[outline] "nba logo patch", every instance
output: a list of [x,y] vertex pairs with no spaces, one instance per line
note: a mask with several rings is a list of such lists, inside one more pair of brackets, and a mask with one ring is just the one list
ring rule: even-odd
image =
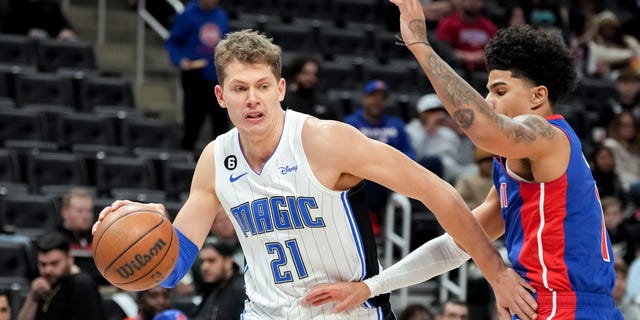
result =
[[500,198],[501,208],[507,208],[508,206],[508,201],[506,189],[506,183],[502,182],[500,186],[500,194],[499,192]]

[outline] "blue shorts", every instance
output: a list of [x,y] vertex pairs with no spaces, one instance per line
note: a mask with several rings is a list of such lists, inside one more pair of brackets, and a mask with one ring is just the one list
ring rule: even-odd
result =
[[[551,292],[539,292],[536,297],[538,304],[538,319],[543,319],[566,320],[572,319],[581,320],[599,320],[603,319],[612,320],[624,320],[622,315],[615,305],[614,299],[609,295],[580,292],[555,292],[555,294]],[[513,319],[519,319],[515,315]]]

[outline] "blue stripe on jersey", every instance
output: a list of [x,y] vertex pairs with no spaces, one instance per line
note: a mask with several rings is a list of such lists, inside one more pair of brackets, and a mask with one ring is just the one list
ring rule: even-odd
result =
[[363,254],[364,250],[363,244],[360,233],[357,226],[351,206],[348,200],[348,191],[343,191],[341,195],[342,202],[348,217],[352,233],[355,241],[358,254],[361,264],[362,272],[361,276],[359,280],[361,281],[365,279],[366,273],[366,261]]

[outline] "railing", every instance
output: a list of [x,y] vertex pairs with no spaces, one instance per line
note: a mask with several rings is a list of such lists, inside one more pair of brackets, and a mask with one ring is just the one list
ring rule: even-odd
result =
[[[389,198],[386,209],[385,226],[384,264],[384,267],[387,268],[393,264],[393,253],[394,245],[400,249],[401,257],[404,257],[409,254],[410,250],[411,228],[411,205],[409,199],[405,196],[398,193],[392,193]],[[408,297],[408,288],[404,287],[399,290],[399,307],[403,308],[407,305]],[[394,229],[396,218],[396,207],[400,207],[402,216],[401,233],[396,233]]]
[[[410,251],[411,229],[411,217],[412,211],[410,201],[406,196],[396,193],[392,193],[390,197],[386,208],[385,227],[384,262],[384,267],[387,268],[393,264],[393,252],[394,246],[400,249],[401,257],[408,255]],[[455,281],[451,280],[449,272],[442,274],[439,279],[439,301],[444,303],[448,298],[449,294],[452,294],[462,301],[466,301],[467,284],[468,272],[467,274],[468,262],[465,262],[458,270],[458,275]],[[399,289],[399,303],[396,307],[402,308],[406,307],[408,300],[408,288]],[[396,233],[394,227],[396,219],[397,207],[401,207],[402,220],[400,233]]]

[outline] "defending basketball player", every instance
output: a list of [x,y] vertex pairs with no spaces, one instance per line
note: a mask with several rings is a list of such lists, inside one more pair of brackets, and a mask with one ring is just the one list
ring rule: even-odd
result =
[[[611,245],[605,227],[595,183],[581,150],[580,140],[562,116],[553,113],[552,105],[574,87],[576,76],[572,57],[558,35],[545,33],[527,26],[502,30],[487,46],[486,53],[489,75],[487,86],[489,93],[485,100],[451,69],[434,51],[427,40],[424,13],[418,0],[390,0],[399,7],[402,39],[421,65],[447,110],[478,147],[498,156],[494,159],[494,186],[483,203],[473,212],[491,238],[496,239],[503,234],[513,268],[535,288],[539,319],[622,319],[611,296],[615,280]],[[379,294],[424,281],[461,265],[469,257],[446,235],[427,243],[377,276],[358,283],[341,283],[317,287],[308,294],[306,302],[316,304],[336,300],[341,301],[336,311],[345,310]],[[501,318],[509,318],[510,314],[501,309]]]
[[[281,76],[281,50],[262,34],[246,30],[228,34],[217,46],[215,60],[220,85],[214,87],[220,106],[226,109],[235,128],[218,137],[205,148],[196,166],[189,197],[173,222],[180,239],[179,260],[172,274],[161,285],[172,286],[186,273],[203,243],[217,214],[219,206],[223,206],[233,223],[246,258],[245,278],[248,301],[243,315],[243,319],[394,319],[387,295],[378,296],[345,313],[333,314],[332,305],[313,306],[300,303],[308,289],[323,282],[363,280],[379,273],[375,241],[362,189],[363,179],[371,180],[422,202],[433,211],[441,224],[473,257],[495,290],[500,307],[511,309],[525,319],[534,312],[535,303],[529,292],[530,287],[512,270],[506,267],[493,245],[453,187],[388,145],[369,139],[353,127],[340,122],[321,120],[290,110],[284,111],[280,105],[285,95],[286,82]],[[101,212],[100,219],[128,201],[119,201]]]

